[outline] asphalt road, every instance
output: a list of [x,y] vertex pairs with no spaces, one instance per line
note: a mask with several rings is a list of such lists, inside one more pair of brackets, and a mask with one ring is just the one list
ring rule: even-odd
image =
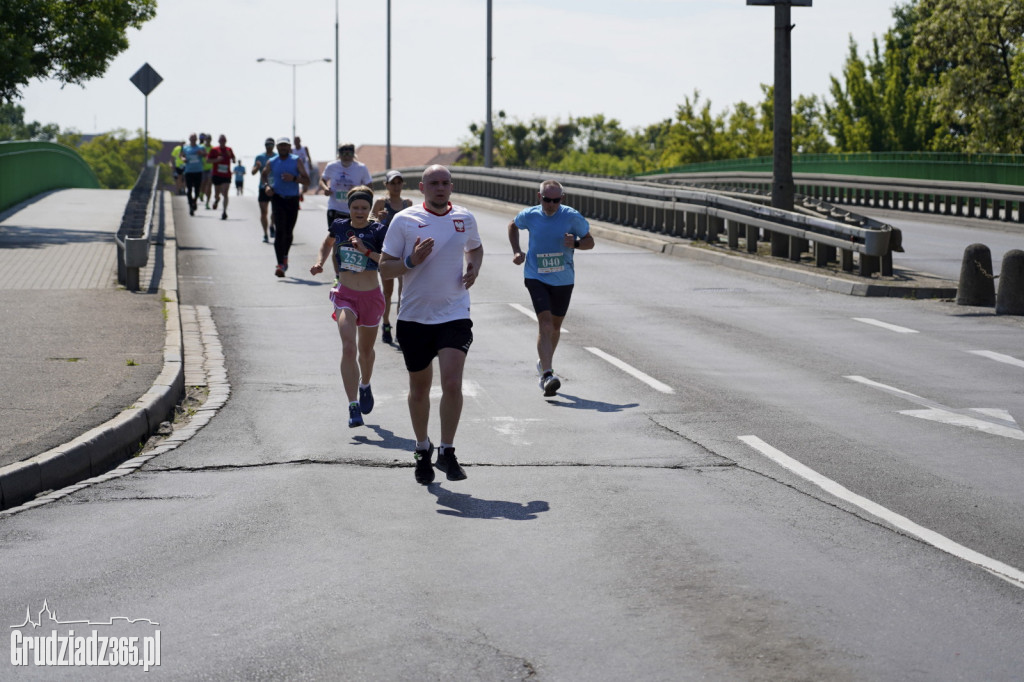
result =
[[916,271],[927,273],[955,281],[959,280],[964,249],[969,245],[979,243],[989,247],[992,259],[993,274],[998,275],[1001,271],[1003,256],[1012,249],[1024,250],[1024,226],[1016,223],[944,216],[915,214],[893,211],[881,211],[865,208],[855,212],[871,216],[903,230],[903,242],[906,253],[894,254],[894,264]]
[[[1017,680],[1024,663],[1024,525],[1022,441],[1024,418],[1024,321],[943,302],[847,297],[605,241],[577,257],[577,287],[554,365],[565,381],[558,397],[545,400],[535,382],[535,323],[517,307],[530,305],[504,236],[512,210],[473,201],[488,255],[473,294],[474,344],[467,360],[464,411],[456,446],[469,480],[421,487],[413,479],[404,369],[398,350],[379,344],[373,384],[378,403],[362,429],[348,429],[338,370],[340,345],[330,314],[327,279],[307,275],[326,226],[320,197],[304,202],[289,279],[273,278],[273,248],[260,242],[254,200],[233,198],[228,222],[201,210],[193,219],[175,198],[181,302],[212,310],[232,397],[207,427],[133,475],[90,486],[60,501],[0,520],[0,612],[15,626],[46,602],[67,619],[145,618],[159,623],[162,659],[147,675],[171,679],[530,680]],[[51,679],[53,671],[30,666],[3,670],[4,679]],[[77,668],[75,678],[106,678],[113,670]]]

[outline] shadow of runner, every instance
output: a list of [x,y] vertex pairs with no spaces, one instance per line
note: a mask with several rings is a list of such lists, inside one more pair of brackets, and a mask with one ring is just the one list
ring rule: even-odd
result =
[[370,440],[367,436],[361,434],[353,435],[352,440],[362,444],[375,446],[386,449],[399,450],[407,451],[409,460],[412,463],[412,456],[415,449],[415,439],[399,437],[393,432],[378,425],[370,424],[364,426],[374,431],[381,440],[379,441]]
[[554,399],[548,399],[547,402],[554,406],[578,409],[586,409],[601,412],[617,412],[627,409],[639,407],[639,403],[617,404],[603,402],[584,399],[577,396],[559,392],[556,397],[566,399],[572,402],[558,401]]
[[532,501],[525,504],[515,502],[479,499],[467,494],[451,492],[445,489],[438,483],[432,483],[427,486],[429,492],[437,497],[437,504],[449,509],[439,509],[436,513],[463,518],[484,519],[535,520],[538,513],[549,511],[549,504],[545,501]]

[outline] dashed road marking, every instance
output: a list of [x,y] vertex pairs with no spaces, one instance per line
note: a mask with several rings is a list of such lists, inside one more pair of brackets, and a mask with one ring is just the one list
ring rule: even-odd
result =
[[1024,440],[1024,432],[1007,410],[995,408],[974,408],[963,410],[952,408],[903,390],[874,381],[861,376],[846,376],[845,378],[904,398],[927,409],[900,411],[900,414],[951,425],[958,426],[1013,439]]
[[768,444],[756,436],[739,436],[740,440],[784,468],[817,486],[828,493],[849,503],[907,533],[949,554],[978,566],[1017,587],[1024,589],[1024,572],[997,560],[970,549],[936,532],[915,523],[909,519],[853,492],[836,482],[811,469]]
[[653,378],[639,370],[595,347],[585,347],[586,350],[601,358],[659,391],[668,394],[673,394],[674,390],[669,386]]
[[1003,363],[1019,367],[1024,368],[1024,360],[1018,359],[1011,356],[998,353],[992,351],[980,350],[972,350],[967,352],[973,354]]
[[888,323],[871,318],[851,318],[856,321],[886,329],[897,333],[912,334],[920,333],[918,331],[904,327]]

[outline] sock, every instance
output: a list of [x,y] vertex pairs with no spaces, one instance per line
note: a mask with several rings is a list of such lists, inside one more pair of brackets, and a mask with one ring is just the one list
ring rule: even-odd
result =
[[360,389],[365,389],[370,388],[370,384],[366,384],[360,383],[359,386]]
[[424,451],[430,449],[430,442],[428,438],[426,441],[420,442],[416,442],[415,449],[419,451]]
[[439,453],[447,448],[451,448],[455,447],[451,444],[449,444],[441,443],[438,447]]
[[553,375],[553,370],[549,369],[547,370],[545,370],[543,374],[543,377],[545,377]]
[[353,401],[351,402],[350,403],[350,408],[353,407],[359,408],[359,402],[357,401]]

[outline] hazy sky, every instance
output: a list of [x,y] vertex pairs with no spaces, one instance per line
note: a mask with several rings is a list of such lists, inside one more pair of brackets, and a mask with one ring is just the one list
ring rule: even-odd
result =
[[[143,128],[145,99],[128,78],[147,61],[165,79],[149,96],[149,134],[165,140],[182,139],[191,131],[227,134],[228,142],[247,163],[261,150],[264,137],[291,136],[294,72],[297,131],[319,161],[335,157],[335,64],[322,62],[296,67],[256,61],[258,57],[288,61],[335,58],[335,4],[340,9],[340,139],[361,144],[386,143],[387,0],[294,0],[160,0],[156,18],[129,34],[131,47],[114,60],[105,76],[82,87],[35,81],[22,92],[26,118],[88,133]],[[683,98],[698,89],[716,113],[743,101],[753,104],[762,100],[760,85],[773,82],[774,9],[747,5],[745,0],[493,0],[492,67],[492,110],[522,120],[603,114],[631,129],[672,117]],[[391,0],[391,144],[453,146],[467,137],[469,124],[484,121],[486,110],[486,0]],[[862,54],[893,25],[892,8],[898,0],[814,0],[813,7],[792,8],[793,95],[827,95],[830,76],[840,76],[852,36]]]

